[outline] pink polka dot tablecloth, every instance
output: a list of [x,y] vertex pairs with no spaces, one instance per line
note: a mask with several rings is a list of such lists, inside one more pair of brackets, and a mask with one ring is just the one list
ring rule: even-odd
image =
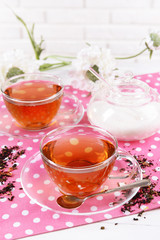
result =
[[[132,211],[123,211],[121,206],[110,211],[93,214],[98,208],[104,198],[95,198],[90,208],[91,215],[73,215],[64,214],[60,212],[52,211],[44,207],[37,204],[27,196],[23,189],[22,190],[20,175],[23,167],[30,157],[31,157],[39,151],[39,144],[41,138],[33,137],[29,139],[27,138],[20,138],[13,136],[5,135],[5,133],[0,133],[0,139],[1,149],[5,146],[13,146],[18,145],[21,149],[25,149],[25,153],[20,156],[17,161],[19,167],[13,172],[13,176],[9,178],[15,181],[15,188],[13,192],[14,198],[11,202],[7,197],[0,198],[0,239],[13,239],[59,230],[82,225],[113,218],[125,216],[127,215],[155,209],[160,207],[160,196],[154,196],[154,198],[151,202],[146,204],[136,205],[132,208]],[[119,146],[129,152],[133,155],[137,156],[141,155],[151,163],[143,169],[143,176],[149,176],[156,189],[160,189],[160,185],[159,181],[160,177],[160,156],[159,152],[160,146],[160,130],[156,134],[144,140],[131,142],[119,142]],[[160,73],[155,73],[153,74],[147,74],[135,77],[146,82],[152,87],[157,89],[160,94]],[[79,98],[86,110],[90,98],[87,92],[83,91],[67,86],[66,91],[73,94]],[[88,123],[87,115],[85,110],[85,113],[81,123]],[[49,201],[55,201],[54,197],[50,196]],[[37,172],[33,178],[39,178],[39,174]],[[32,188],[32,183],[29,183],[28,187]],[[47,180],[44,184],[48,184]],[[38,194],[42,194],[40,190]]]

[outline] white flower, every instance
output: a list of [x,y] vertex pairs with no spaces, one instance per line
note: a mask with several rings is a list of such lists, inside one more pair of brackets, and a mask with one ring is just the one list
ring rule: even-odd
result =
[[37,70],[38,70],[38,66],[39,64],[35,59],[28,56],[21,50],[17,49],[17,50],[8,51],[3,54],[0,61],[0,77],[1,81],[4,81],[7,73],[10,68],[15,67],[19,68],[25,73],[33,72]]
[[78,54],[76,60],[73,61],[72,66],[72,74],[74,71],[74,75],[73,73],[75,79],[73,79],[72,84],[76,87],[81,89],[84,90],[92,91],[95,87],[95,83],[93,82],[88,78],[87,79],[86,73],[90,67],[97,66],[99,71],[99,73],[107,82],[107,80],[112,74],[115,67],[115,61],[111,54],[110,50],[106,48],[99,48],[101,47],[94,45],[96,46],[86,46],[88,47],[82,49]]

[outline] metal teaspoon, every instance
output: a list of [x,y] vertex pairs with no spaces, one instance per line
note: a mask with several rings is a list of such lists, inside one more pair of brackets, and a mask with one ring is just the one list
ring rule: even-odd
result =
[[135,182],[111,189],[100,192],[93,194],[90,195],[84,198],[79,198],[75,196],[71,195],[63,195],[57,198],[57,204],[64,208],[70,209],[79,207],[82,203],[88,199],[96,196],[99,195],[110,193],[118,191],[127,190],[134,188],[141,187],[149,186],[151,183],[149,179],[144,179]]

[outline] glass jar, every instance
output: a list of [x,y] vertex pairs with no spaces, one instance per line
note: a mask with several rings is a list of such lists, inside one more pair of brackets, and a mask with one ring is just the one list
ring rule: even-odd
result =
[[93,95],[89,103],[87,111],[88,118],[91,124],[98,126],[112,133],[118,140],[129,141],[136,140],[140,140],[148,137],[152,135],[157,132],[160,128],[160,97],[158,93],[153,88],[149,87],[146,83],[136,79],[127,79],[121,79],[115,80],[113,84],[109,87],[107,86],[100,89]]

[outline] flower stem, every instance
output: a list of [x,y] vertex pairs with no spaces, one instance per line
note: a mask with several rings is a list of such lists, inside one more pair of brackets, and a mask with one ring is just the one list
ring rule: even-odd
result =
[[142,54],[143,53],[147,50],[149,49],[147,47],[140,52],[138,54],[127,57],[117,57],[114,59],[118,60],[122,60],[134,58]]
[[66,66],[71,64],[71,61],[65,62],[67,61],[63,61],[63,62],[51,64],[49,63],[45,63],[40,66],[39,69],[41,71],[51,70],[54,69]]
[[70,59],[76,59],[76,57],[66,56],[52,55],[48,56],[43,59],[46,60],[49,58],[56,58],[61,59],[65,58]]

